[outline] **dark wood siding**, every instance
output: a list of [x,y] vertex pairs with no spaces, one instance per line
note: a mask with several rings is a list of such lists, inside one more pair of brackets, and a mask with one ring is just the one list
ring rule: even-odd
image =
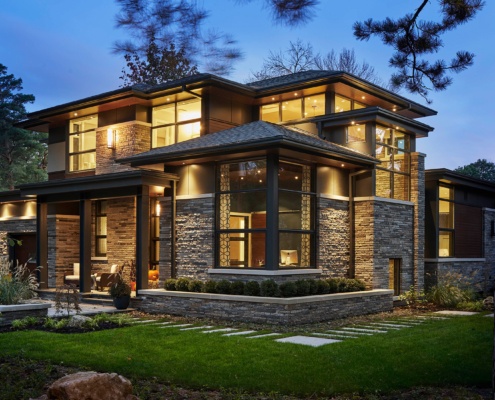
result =
[[462,258],[478,258],[483,256],[482,251],[482,212],[481,208],[458,204],[455,204],[455,257]]

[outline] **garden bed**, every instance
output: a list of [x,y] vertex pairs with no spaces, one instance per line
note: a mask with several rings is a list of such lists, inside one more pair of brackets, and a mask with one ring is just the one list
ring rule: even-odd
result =
[[201,318],[215,318],[225,320],[288,325],[298,325],[368,314],[390,311],[393,309],[393,291],[384,289],[346,293],[342,293],[286,298],[260,297],[251,296],[171,291],[161,289],[139,290],[139,296],[131,301],[132,307],[148,313],[158,313]]

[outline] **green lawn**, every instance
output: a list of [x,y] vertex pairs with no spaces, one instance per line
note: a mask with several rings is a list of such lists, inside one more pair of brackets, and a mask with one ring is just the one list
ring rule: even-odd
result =
[[117,372],[131,379],[155,377],[162,381],[189,387],[234,388],[258,392],[276,392],[301,395],[331,395],[337,393],[366,392],[387,392],[415,386],[433,386],[458,385],[488,387],[491,381],[491,360],[493,341],[493,320],[479,315],[426,322],[420,326],[313,348],[308,346],[274,342],[273,338],[249,339],[242,337],[223,337],[220,333],[206,334],[196,331],[180,331],[175,328],[162,329],[145,325],[81,334],[61,334],[33,331],[23,331],[0,334],[0,355],[19,355],[35,359],[89,368],[99,371]]

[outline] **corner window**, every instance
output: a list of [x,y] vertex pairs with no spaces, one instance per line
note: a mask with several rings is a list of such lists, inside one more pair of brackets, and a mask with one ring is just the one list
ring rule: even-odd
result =
[[366,141],[366,125],[363,125],[358,124],[354,125],[351,125],[346,128],[346,139],[347,143],[360,142],[362,142]]
[[107,209],[108,203],[106,200],[96,201],[95,224],[95,257],[103,257],[107,255]]
[[[277,163],[278,171],[268,169],[266,159],[220,165],[217,181],[217,260],[220,268],[266,268],[270,269],[287,268],[309,268],[312,263],[311,258],[314,239],[314,228],[313,223],[315,194],[311,191],[312,181],[312,170],[310,166],[281,162]],[[278,179],[276,183],[278,204],[267,204],[267,174],[277,175]],[[266,265],[268,252],[277,254],[278,265]],[[278,240],[271,240],[267,236],[268,230],[278,232]],[[272,220],[278,220],[278,227],[269,226]],[[270,218],[276,213],[277,219]],[[278,247],[273,246],[278,241]]]
[[69,120],[69,171],[73,172],[86,170],[95,169],[96,165],[96,129],[98,125],[98,120],[97,115],[88,116]]
[[325,94],[316,94],[318,95],[308,96],[301,98],[274,103],[261,106],[260,113],[260,119],[269,122],[276,123],[300,120],[305,118],[309,118],[325,114]]
[[153,148],[166,146],[198,137],[200,136],[201,126],[201,99],[192,99],[168,103],[160,106],[154,107],[152,111],[152,146]]
[[376,157],[382,162],[376,167],[376,196],[396,199],[399,200],[409,200],[410,194],[410,137],[405,133],[398,130],[382,126],[376,126],[375,131],[375,143],[376,141],[375,153]]
[[365,108],[368,107],[364,104],[346,97],[336,94],[335,97],[335,103],[334,107],[335,111],[333,112],[337,113]]

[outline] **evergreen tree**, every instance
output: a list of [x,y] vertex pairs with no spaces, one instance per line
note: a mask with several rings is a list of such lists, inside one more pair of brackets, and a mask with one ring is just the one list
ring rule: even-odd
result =
[[489,161],[485,159],[479,159],[475,162],[455,169],[453,171],[476,178],[488,181],[495,182],[495,163]]
[[25,104],[34,102],[34,95],[20,93],[22,89],[22,80],[17,78],[12,74],[7,74],[7,68],[0,63],[0,190],[12,190],[15,186],[24,183],[35,182],[46,180],[46,168],[47,146],[39,140],[46,138],[46,134],[29,131],[13,126],[18,122],[26,118]]

